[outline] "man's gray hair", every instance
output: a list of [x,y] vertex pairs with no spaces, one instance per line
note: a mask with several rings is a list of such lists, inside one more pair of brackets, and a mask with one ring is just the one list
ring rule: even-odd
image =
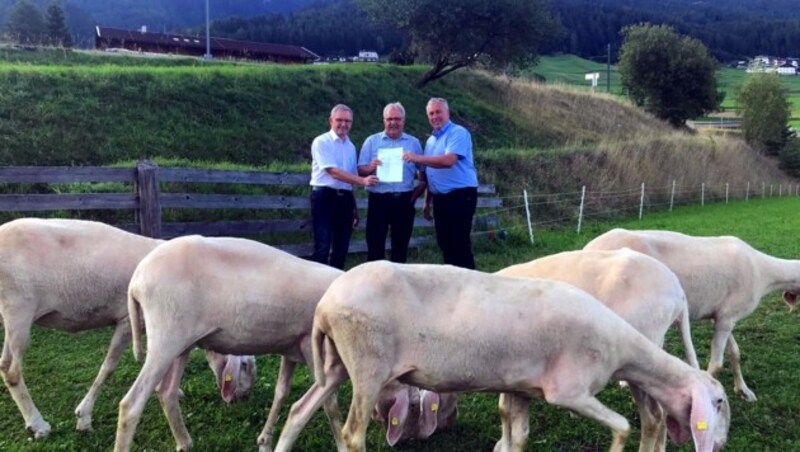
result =
[[340,111],[346,111],[353,115],[353,113],[352,109],[348,106],[344,104],[336,104],[332,109],[329,117],[333,117],[335,113],[339,112]]
[[433,103],[438,103],[443,105],[448,112],[449,110],[449,105],[446,99],[439,97],[432,97],[434,98],[430,98],[427,104],[427,106],[429,106]]
[[396,109],[400,111],[403,118],[405,118],[406,114],[405,108],[403,106],[400,102],[394,102],[386,105],[383,111],[383,115],[385,119],[388,113],[391,109]]

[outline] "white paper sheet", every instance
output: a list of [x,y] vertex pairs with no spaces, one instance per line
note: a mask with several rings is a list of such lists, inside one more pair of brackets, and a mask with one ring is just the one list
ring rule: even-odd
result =
[[381,182],[387,182],[391,183],[396,182],[402,182],[404,165],[402,158],[404,150],[400,147],[395,148],[383,148],[378,150],[377,157],[382,163],[381,165],[377,167],[376,175]]

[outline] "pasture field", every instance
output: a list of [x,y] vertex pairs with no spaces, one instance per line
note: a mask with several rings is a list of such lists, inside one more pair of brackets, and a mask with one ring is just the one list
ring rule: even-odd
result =
[[[582,90],[590,90],[590,82],[584,79],[584,74],[588,72],[600,72],[600,77],[597,92],[606,92],[606,65],[602,62],[597,62],[572,55],[561,55],[557,56],[542,56],[536,66],[523,72],[527,76],[538,74],[545,78],[548,84],[560,84],[574,86]],[[746,81],[749,74],[743,70],[724,67],[717,71],[719,90],[726,92],[722,107],[728,111],[735,111],[737,106],[736,99],[738,88]],[[800,76],[783,76],[779,78],[782,84],[788,91],[792,114],[790,126],[796,129],[800,129]],[[615,65],[611,67],[611,94],[622,96],[624,92],[620,81],[620,77]]]
[[[108,330],[71,334],[36,328],[25,364],[26,381],[40,410],[53,427],[50,439],[31,441],[23,427],[23,421],[4,386],[0,391],[0,451],[110,450],[114,441],[117,405],[135,378],[140,367],[126,351],[119,368],[102,391],[95,408],[93,433],[75,433],[73,410],[89,386],[104,355],[112,331]],[[785,197],[677,208],[674,212],[650,213],[643,220],[627,219],[587,224],[580,236],[572,229],[536,230],[537,244],[530,245],[525,228],[514,228],[508,241],[480,240],[474,244],[479,269],[489,271],[552,253],[580,248],[593,237],[613,227],[668,229],[699,235],[736,235],[763,251],[786,259],[800,255],[795,214],[800,207],[800,198]],[[743,402],[731,394],[732,423],[727,451],[786,451],[799,449],[800,433],[794,426],[800,418],[800,394],[795,383],[795,374],[800,365],[800,328],[796,314],[788,314],[777,292],[766,297],[754,314],[739,323],[735,331],[741,348],[744,377],[760,399],[754,403]],[[226,405],[222,402],[200,351],[194,351],[182,383],[185,398],[180,403],[197,451],[252,450],[265,420],[265,408],[271,402],[278,362],[274,357],[258,357],[259,375],[254,395],[242,403]],[[495,394],[472,394],[461,397],[459,421],[452,430],[438,433],[425,442],[401,443],[397,451],[490,451],[500,434]],[[609,431],[592,421],[571,416],[565,411],[536,401],[532,404],[530,440],[527,451],[606,451],[610,441]],[[165,451],[174,449],[174,442],[154,396],[148,403],[135,438],[135,450]],[[333,445],[326,420],[320,411],[301,435],[295,449],[302,452],[331,451]],[[611,384],[600,395],[600,399],[629,419],[634,428],[627,450],[636,450],[638,420],[628,391]],[[707,322],[694,325],[694,340],[701,363],[708,362],[710,330]],[[382,427],[372,422],[368,432],[368,450],[388,451]],[[308,372],[301,368],[293,380],[291,402],[300,397],[310,384]],[[440,262],[439,251],[429,248],[411,252],[413,262]],[[681,356],[676,334],[669,334],[667,349]],[[349,391],[346,387],[338,396],[344,415],[349,404]],[[725,369],[719,377],[730,393],[732,383],[731,373]],[[679,447],[669,444],[668,450],[693,451],[691,444]],[[349,267],[360,263],[364,256],[351,256]],[[282,426],[289,406],[283,408],[278,426]]]

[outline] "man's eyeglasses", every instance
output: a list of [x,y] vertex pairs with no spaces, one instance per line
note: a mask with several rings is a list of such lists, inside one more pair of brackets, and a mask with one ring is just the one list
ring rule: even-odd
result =
[[396,122],[401,121],[405,118],[399,117],[391,117],[387,118],[384,118],[385,121],[392,121]]

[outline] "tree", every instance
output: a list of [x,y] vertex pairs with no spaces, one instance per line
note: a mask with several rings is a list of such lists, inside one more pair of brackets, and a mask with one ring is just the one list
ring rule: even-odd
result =
[[51,45],[59,45],[65,47],[72,47],[73,43],[72,36],[66,24],[65,15],[63,10],[60,5],[59,0],[52,0],[46,11],[47,34],[48,40]]
[[461,68],[480,61],[489,68],[505,70],[510,65],[536,62],[539,47],[553,34],[556,27],[550,15],[546,0],[410,0],[394,2],[387,2],[380,0],[355,0],[371,19],[401,31],[407,39],[405,53],[415,55],[422,62],[429,63],[433,66],[418,83],[419,87]]
[[37,44],[41,43],[47,34],[47,30],[41,13],[33,4],[26,0],[19,0],[9,8],[6,26],[6,32],[15,40],[20,43]]
[[698,40],[677,34],[671,27],[662,25],[641,24],[623,28],[624,40],[618,65],[622,83],[635,103],[676,127],[683,126],[686,120],[713,111],[717,108],[720,95],[717,91],[716,64],[705,46]]
[[760,151],[776,156],[785,146],[791,134],[788,124],[791,117],[791,110],[788,98],[788,90],[782,86],[777,74],[758,73],[752,76],[741,86],[737,98],[738,108],[742,121],[741,127],[745,140],[752,146]]

